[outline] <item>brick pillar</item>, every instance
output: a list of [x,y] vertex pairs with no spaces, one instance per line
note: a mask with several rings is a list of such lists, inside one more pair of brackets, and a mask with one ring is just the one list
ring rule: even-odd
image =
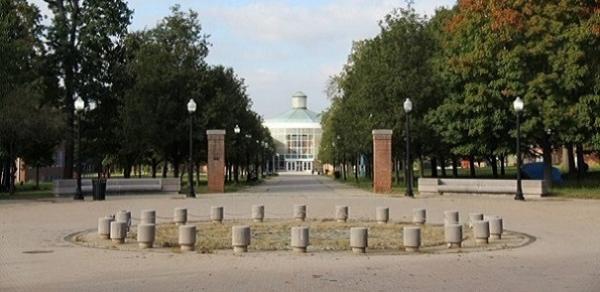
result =
[[387,193],[391,192],[392,184],[392,160],[391,156],[392,148],[392,130],[383,129],[372,130],[373,140],[373,181],[373,191],[376,193]]
[[225,171],[225,147],[224,142],[226,130],[207,130],[208,144],[207,172],[208,180],[208,191],[215,193],[224,193]]

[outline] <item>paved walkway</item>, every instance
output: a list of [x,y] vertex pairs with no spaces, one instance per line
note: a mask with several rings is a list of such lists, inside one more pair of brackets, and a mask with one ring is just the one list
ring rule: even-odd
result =
[[[102,202],[76,202],[66,199],[49,202],[0,202],[0,291],[304,291],[590,291],[600,291],[600,201],[566,200],[549,200],[516,202],[509,198],[437,197],[411,199],[382,197],[342,185],[318,176],[288,176],[282,175],[242,193],[203,196],[199,199],[182,199],[172,195],[155,195],[112,197]],[[430,221],[441,223],[444,209],[458,209],[463,221],[468,213],[476,211],[504,216],[506,229],[525,232],[536,237],[536,242],[523,248],[481,253],[429,255],[425,254],[390,256],[355,256],[345,252],[296,255],[289,252],[253,253],[237,256],[225,251],[214,254],[186,254],[114,251],[79,247],[63,240],[70,233],[96,227],[97,218],[120,209],[130,209],[137,218],[141,209],[154,208],[159,216],[170,217],[174,207],[187,207],[192,214],[208,214],[211,205],[224,205],[227,214],[248,217],[252,204],[265,204],[267,215],[290,217],[293,203],[308,204],[308,217],[331,217],[336,204],[348,204],[351,218],[374,218],[375,206],[389,206],[392,220],[409,219],[413,207],[427,207]]]

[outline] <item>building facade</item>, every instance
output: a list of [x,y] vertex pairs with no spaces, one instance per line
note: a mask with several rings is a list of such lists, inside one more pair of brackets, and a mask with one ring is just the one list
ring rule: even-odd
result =
[[321,115],[307,109],[307,97],[303,92],[298,92],[292,96],[292,109],[270,119],[265,120],[264,124],[270,131],[276,146],[276,155],[273,159],[274,165],[278,171],[299,172],[309,172],[316,171],[318,167],[317,157],[322,133],[320,121]]

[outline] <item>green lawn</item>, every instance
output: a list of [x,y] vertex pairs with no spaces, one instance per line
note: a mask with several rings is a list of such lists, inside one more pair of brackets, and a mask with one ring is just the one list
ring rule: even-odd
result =
[[39,188],[36,188],[35,183],[31,182],[21,184],[17,184],[15,187],[15,192],[12,196],[7,193],[0,193],[0,200],[13,199],[40,199],[53,197],[52,184],[51,182],[40,182]]

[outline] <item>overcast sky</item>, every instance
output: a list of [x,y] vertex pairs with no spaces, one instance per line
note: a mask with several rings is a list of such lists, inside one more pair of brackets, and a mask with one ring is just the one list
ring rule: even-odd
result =
[[[269,118],[290,108],[292,94],[297,91],[304,91],[308,96],[308,108],[319,113],[330,105],[324,91],[328,77],[339,72],[346,61],[353,41],[373,37],[379,32],[378,21],[394,8],[406,5],[404,0],[297,0],[264,1],[232,0],[131,0],[128,5],[134,10],[132,30],[136,30],[154,26],[160,19],[169,14],[169,7],[178,3],[185,9],[193,9],[199,13],[204,32],[210,35],[209,41],[213,44],[207,60],[211,64],[221,64],[233,67],[240,77],[244,78],[250,96],[253,101],[253,109],[264,117]],[[455,0],[416,0],[414,6],[418,12],[431,15],[437,7],[454,5]],[[33,0],[40,6],[45,6],[42,0]]]

